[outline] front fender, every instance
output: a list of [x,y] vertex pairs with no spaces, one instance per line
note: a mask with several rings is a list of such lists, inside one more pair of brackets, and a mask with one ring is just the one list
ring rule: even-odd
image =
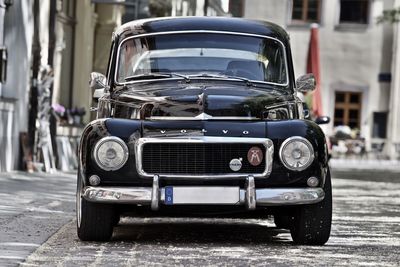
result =
[[[328,154],[325,136],[320,127],[314,122],[307,120],[284,120],[280,121],[273,121],[267,122],[267,137],[273,140],[275,149],[273,171],[271,176],[281,177],[275,182],[280,183],[291,183],[302,180],[304,184],[307,177],[314,176],[320,177],[321,181],[321,188],[324,184],[326,175],[328,170]],[[308,168],[303,171],[297,172],[286,169],[281,162],[279,156],[279,149],[284,141],[289,138],[294,136],[298,136],[306,138],[312,145],[314,150],[315,155],[314,162]]]
[[134,146],[136,139],[141,137],[141,122],[139,121],[120,119],[100,119],[90,122],[84,129],[81,138],[78,152],[79,162],[79,169],[84,185],[87,185],[87,178],[92,174],[101,174],[105,177],[109,177],[111,180],[122,175],[129,178],[137,176],[136,169],[129,164],[118,171],[105,171],[101,169],[94,163],[93,156],[93,149],[97,141],[102,138],[108,136],[116,136],[124,140],[128,145],[130,152],[129,161],[134,162],[135,160],[133,150],[134,152]]
[[94,142],[95,142],[102,137],[108,136],[109,134],[105,126],[105,119],[99,119],[91,122],[85,127],[82,133],[78,150],[78,165],[79,163],[78,171],[80,172],[80,176],[82,180],[85,186],[87,181],[86,176],[88,166],[91,156],[90,157],[91,148],[94,147]]

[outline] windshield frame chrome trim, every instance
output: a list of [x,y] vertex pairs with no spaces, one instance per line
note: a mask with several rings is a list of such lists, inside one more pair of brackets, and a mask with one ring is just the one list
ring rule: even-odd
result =
[[[286,83],[283,84],[263,81],[253,80],[249,80],[250,83],[270,85],[285,87],[289,86],[288,60],[287,58],[286,47],[283,42],[276,38],[270,36],[266,36],[258,34],[245,33],[237,32],[226,31],[206,30],[184,30],[182,31],[170,31],[150,33],[140,34],[132,36],[125,38],[119,42],[117,52],[116,59],[116,63],[114,75],[113,79],[116,86],[122,86],[130,84],[135,84],[145,82],[153,81],[176,80],[181,80],[184,78],[178,77],[172,77],[157,79],[147,79],[136,81],[129,81],[124,83],[120,83],[117,76],[119,69],[120,50],[123,43],[129,40],[143,37],[152,36],[164,35],[181,34],[201,33],[222,34],[244,36],[261,38],[276,41],[280,44],[283,50],[283,54],[285,63],[286,79]],[[221,80],[236,81],[240,81],[239,79],[227,78],[196,77],[193,79],[197,79],[204,80],[204,79],[211,80]]]

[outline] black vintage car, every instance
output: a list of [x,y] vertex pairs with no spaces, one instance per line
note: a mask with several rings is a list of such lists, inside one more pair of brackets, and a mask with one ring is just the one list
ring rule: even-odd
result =
[[319,126],[310,120],[305,120],[302,102],[296,96],[297,91],[313,90],[315,86],[313,74],[305,75],[295,81],[288,35],[283,29],[273,23],[230,18],[191,17],[187,18],[163,18],[135,21],[122,25],[113,35],[107,75],[92,73],[91,87],[97,100],[97,119],[85,127],[80,144],[77,192],[77,232],[81,240],[109,240],[122,213],[130,212],[130,216],[223,216],[267,218],[272,215],[277,227],[289,229],[295,243],[321,245],[327,242],[330,235],[332,207],[331,184],[325,137]]

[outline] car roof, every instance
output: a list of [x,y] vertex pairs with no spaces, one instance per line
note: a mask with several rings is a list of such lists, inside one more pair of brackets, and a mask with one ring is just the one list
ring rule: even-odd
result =
[[160,18],[156,18],[137,20],[126,23],[117,28],[114,34],[114,38],[120,40],[140,34],[180,31],[194,31],[198,30],[211,31],[219,31],[243,33],[261,35],[275,38],[286,44],[289,42],[289,37],[286,31],[279,26],[273,23],[265,21],[251,20],[241,18],[221,17],[162,17]]

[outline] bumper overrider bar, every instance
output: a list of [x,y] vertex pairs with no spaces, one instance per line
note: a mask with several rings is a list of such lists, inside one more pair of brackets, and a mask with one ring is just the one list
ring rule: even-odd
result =
[[[159,176],[154,174],[152,187],[96,187],[88,186],[83,189],[83,197],[88,201],[93,202],[115,204],[133,204],[150,205],[152,210],[159,210],[159,203],[179,205],[192,204],[217,205],[245,205],[247,209],[252,210],[259,206],[270,206],[293,205],[311,204],[319,202],[324,199],[325,194],[322,188],[270,188],[256,189],[253,175],[246,178],[246,184],[245,188],[222,186],[207,187],[197,186],[178,186],[171,188],[184,193],[182,198],[182,196],[173,203],[169,201],[170,187],[159,188]],[[221,194],[213,195],[213,192],[229,192],[229,196],[220,196]],[[202,195],[200,198],[195,195],[206,190],[209,194]]]

